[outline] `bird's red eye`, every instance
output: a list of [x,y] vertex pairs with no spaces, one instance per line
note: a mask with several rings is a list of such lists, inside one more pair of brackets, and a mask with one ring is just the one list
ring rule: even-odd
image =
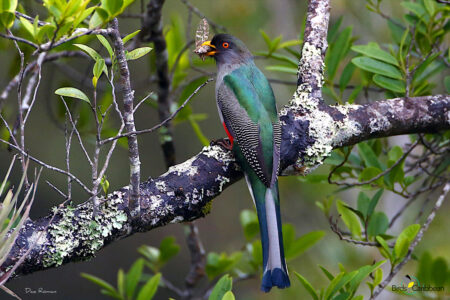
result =
[[223,48],[228,48],[229,47],[229,43],[225,42],[222,44]]

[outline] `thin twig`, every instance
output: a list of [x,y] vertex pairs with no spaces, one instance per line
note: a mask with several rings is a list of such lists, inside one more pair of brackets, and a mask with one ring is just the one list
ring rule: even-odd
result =
[[[385,170],[374,177],[368,180],[360,182],[342,182],[332,181],[331,178],[331,174],[339,167],[343,165],[342,163],[334,168],[332,172],[330,172],[330,174],[328,178],[330,184],[342,185],[349,186],[360,186],[373,183],[374,182],[387,174],[391,171],[403,161],[409,154],[418,144],[420,140],[416,140],[406,152],[390,167]],[[343,164],[346,160],[344,159]]]
[[65,175],[70,177],[74,180],[89,194],[91,194],[91,190],[85,185],[75,176],[71,173],[66,171],[50,165],[32,156],[26,152],[24,151],[19,147],[5,140],[1,139],[0,138],[0,142],[4,143],[15,149],[24,156],[44,167],[48,169]]
[[[20,17],[22,17],[28,20],[29,21],[34,22],[35,18],[32,17],[17,11],[15,11],[15,14],[17,18]],[[38,26],[42,26],[50,24],[50,23],[38,20]]]
[[179,0],[186,5],[186,7],[200,18],[202,19],[205,18],[214,31],[215,32],[217,33],[221,31],[223,32],[227,32],[227,29],[223,26],[214,22],[203,14],[198,8],[192,5],[189,1],[185,0]]
[[[330,227],[332,231],[338,235],[339,239],[349,243],[365,246],[380,247],[381,245],[377,242],[372,242],[366,241],[356,240],[346,237],[343,233],[339,228],[337,224],[337,220],[333,222],[333,219],[331,215],[329,218]],[[395,244],[388,244],[389,247],[393,248]]]
[[113,137],[102,140],[101,144],[105,144],[120,138],[127,137],[133,135],[138,135],[152,132],[160,128],[166,124],[168,122],[175,118],[175,117],[186,105],[197,92],[208,83],[214,79],[210,78],[207,80],[196,89],[184,102],[181,106],[166,119],[162,122],[149,129],[140,130],[117,135]]
[[395,267],[383,281],[379,284],[377,288],[374,292],[370,299],[376,299],[379,295],[390,282],[393,278],[410,259],[415,248],[421,240],[425,232],[433,220],[436,214],[437,210],[439,210],[442,204],[446,197],[446,196],[450,189],[450,182],[447,182],[443,189],[443,190],[431,212],[427,218],[425,222],[421,227],[415,238],[408,248],[408,253],[404,259],[398,264]]
[[57,188],[57,187],[47,180],[46,179],[46,183],[59,194],[66,200],[69,199],[68,195],[67,195],[63,192]]
[[17,37],[11,34],[7,35],[2,33],[0,33],[0,37],[1,37],[12,40],[18,42],[24,43],[36,49],[40,48],[39,47],[38,45],[28,40],[23,38]]
[[80,133],[77,128],[76,123],[76,121],[74,121],[72,115],[68,106],[66,102],[63,97],[62,95],[61,98],[61,99],[65,107],[67,115],[71,123],[71,125],[76,135],[80,146],[91,168],[93,163],[85,147],[81,137]]

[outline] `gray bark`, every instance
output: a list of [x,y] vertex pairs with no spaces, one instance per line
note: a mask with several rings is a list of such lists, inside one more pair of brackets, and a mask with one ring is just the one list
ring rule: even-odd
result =
[[[72,208],[64,208],[59,211],[43,236],[38,235],[49,223],[51,216],[44,217],[34,221],[29,220],[19,236],[5,263],[0,268],[0,275],[6,273],[23,254],[32,246],[31,252],[20,267],[15,271],[14,277],[49,268],[56,267],[62,264],[92,257],[97,251],[112,242],[138,232],[146,231],[169,224],[193,220],[204,216],[211,210],[211,201],[230,185],[242,178],[242,174],[237,166],[231,153],[216,145],[203,148],[200,153],[183,163],[174,166],[157,178],[148,180],[140,185],[140,201],[141,215],[130,215],[129,198],[129,188],[125,187],[108,195],[102,202],[98,216],[92,221],[92,205],[89,201]],[[326,37],[329,14],[329,0],[310,0],[302,56],[299,65],[298,87],[290,103],[280,111],[280,119],[282,126],[281,167],[282,175],[305,174],[322,163],[334,148],[350,145],[369,139],[404,134],[424,132],[433,132],[450,129],[450,95],[440,95],[405,99],[396,99],[377,101],[363,105],[346,105],[328,106],[321,100],[321,91],[323,72],[323,60],[327,46]]]

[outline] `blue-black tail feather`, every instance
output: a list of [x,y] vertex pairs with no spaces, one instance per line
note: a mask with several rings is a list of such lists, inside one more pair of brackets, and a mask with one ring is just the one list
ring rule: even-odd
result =
[[280,208],[277,181],[268,189],[256,176],[246,175],[246,179],[253,198],[255,203],[259,221],[262,247],[263,253],[263,274],[261,290],[268,293],[274,285],[280,288],[285,288],[290,286],[290,282],[284,256],[281,219],[280,214]]

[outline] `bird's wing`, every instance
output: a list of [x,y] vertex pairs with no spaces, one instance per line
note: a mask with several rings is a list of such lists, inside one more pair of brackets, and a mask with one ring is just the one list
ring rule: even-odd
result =
[[[225,76],[223,82],[219,87],[217,95],[217,101],[227,127],[235,139],[246,161],[265,185],[270,187],[276,178],[279,162],[279,146],[281,139],[281,133],[277,116],[274,96],[269,84],[263,74],[255,67],[249,68],[242,67]],[[263,76],[262,81],[258,72]]]

